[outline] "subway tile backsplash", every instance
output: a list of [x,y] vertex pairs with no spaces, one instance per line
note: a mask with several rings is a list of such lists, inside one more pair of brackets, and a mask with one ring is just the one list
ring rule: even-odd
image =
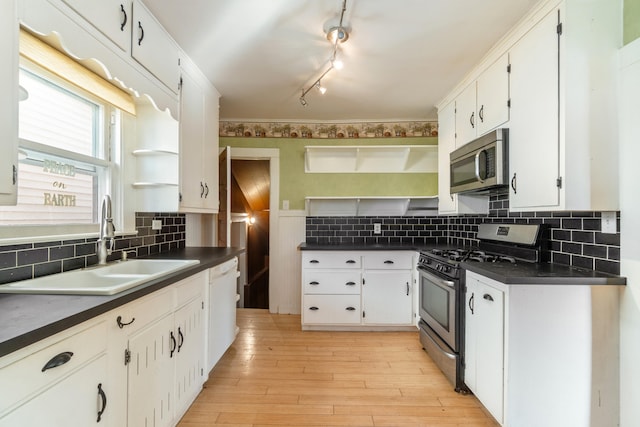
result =
[[[542,212],[509,212],[508,194],[499,193],[491,196],[489,215],[442,216],[424,217],[306,217],[306,242],[311,243],[334,244],[412,244],[416,245],[447,244],[458,246],[478,246],[477,231],[478,225],[486,222],[503,223],[546,224],[550,229],[550,250],[552,262],[616,274],[620,274],[620,212],[617,212],[617,234],[601,233],[601,212],[584,211]],[[382,223],[382,233],[378,235],[373,234],[373,223]]]
[[[89,238],[0,246],[0,283],[5,283],[48,275],[90,266],[97,263],[96,246],[97,238]],[[109,261],[120,259],[123,251],[127,251],[130,258],[166,252],[185,247],[185,214],[140,212],[135,215],[137,235],[119,236],[115,239],[114,252],[108,257]],[[161,230],[152,230],[151,224],[154,219],[162,220],[163,226]]]

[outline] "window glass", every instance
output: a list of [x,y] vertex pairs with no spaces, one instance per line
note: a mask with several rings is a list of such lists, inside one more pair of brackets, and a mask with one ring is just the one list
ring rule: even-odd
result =
[[105,141],[105,114],[111,114],[111,107],[79,89],[44,72],[36,73],[31,67],[20,70],[20,85],[26,89],[30,96],[19,104],[19,133],[18,202],[16,206],[3,207],[0,211],[0,226],[21,225],[50,225],[92,224],[97,223],[98,202],[107,191],[110,178],[111,166]]

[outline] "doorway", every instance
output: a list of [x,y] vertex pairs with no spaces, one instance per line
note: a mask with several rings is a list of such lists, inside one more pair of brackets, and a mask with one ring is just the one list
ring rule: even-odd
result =
[[220,182],[219,245],[224,246],[241,246],[246,248],[245,259],[238,259],[245,267],[239,285],[240,307],[253,308],[269,308],[272,303],[270,284],[271,268],[272,261],[271,257],[275,224],[272,220],[274,204],[277,218],[278,176],[278,150],[238,148],[227,147],[220,155]]

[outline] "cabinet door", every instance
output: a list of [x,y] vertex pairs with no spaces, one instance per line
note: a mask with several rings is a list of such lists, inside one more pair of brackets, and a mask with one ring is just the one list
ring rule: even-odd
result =
[[203,129],[205,105],[204,96],[196,78],[183,71],[182,76],[180,107],[180,147],[181,179],[181,208],[202,208],[205,192],[205,185],[202,175],[202,149],[204,136]]
[[455,124],[456,146],[457,148],[475,139],[477,134],[477,125],[478,119],[476,113],[476,100],[477,96],[476,89],[476,82],[473,82],[455,99]]
[[505,123],[509,120],[509,109],[508,105],[509,97],[509,59],[508,54],[505,54],[480,75],[477,81],[477,130],[478,135],[482,135],[493,129],[494,129]]
[[3,154],[0,158],[0,205],[15,205],[17,200],[17,187],[16,183],[18,162],[17,148],[18,140],[18,21],[16,0],[3,1],[3,10],[0,16],[0,53],[3,59],[0,63],[0,91],[3,95],[0,99],[0,138],[3,148]]
[[503,415],[504,389],[503,381],[504,377],[504,293],[475,279],[467,279],[465,337],[465,382],[498,422],[502,422]]
[[366,271],[362,290],[363,312],[363,320],[365,324],[378,324],[403,325],[412,323],[412,271],[391,270],[387,271]]
[[33,426],[70,427],[79,427],[109,425],[109,394],[116,391],[110,389],[107,374],[107,365],[106,356],[103,355],[76,371],[4,417],[0,419],[0,427]]
[[555,10],[548,15],[522,38],[510,51],[511,65],[511,118],[509,128],[509,167],[511,176],[510,203],[510,210],[558,206],[560,197],[557,181],[559,174],[559,138],[558,134],[559,118],[558,114],[559,96],[558,92],[559,48],[557,29],[558,15]]
[[163,83],[174,93],[178,93],[178,89],[180,77],[178,48],[174,41],[148,10],[144,6],[140,0],[134,0],[133,6],[132,37],[132,43],[131,54],[133,58]]
[[455,121],[456,117],[455,112],[455,102],[452,102],[438,111],[438,125],[439,129],[438,140],[438,213],[443,214],[456,213],[457,207],[457,202],[456,197],[450,193],[450,154],[455,148]]
[[203,382],[204,370],[204,361],[202,347],[204,340],[204,312],[201,297],[193,300],[175,313],[175,322],[174,331],[177,336],[176,363],[176,407],[177,415],[185,411],[200,390]]
[[173,314],[159,320],[129,339],[129,349],[131,357],[128,367],[128,426],[170,426],[173,420],[174,380],[174,359],[177,355],[178,338],[173,331]]
[[67,4],[119,47],[127,53],[131,45],[131,0],[62,0]]

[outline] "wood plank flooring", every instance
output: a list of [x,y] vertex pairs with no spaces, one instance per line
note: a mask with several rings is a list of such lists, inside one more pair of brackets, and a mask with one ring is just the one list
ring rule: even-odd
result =
[[267,310],[239,309],[237,317],[240,332],[234,343],[213,370],[202,392],[180,422],[179,427],[223,426],[228,427],[293,426],[405,426],[454,427],[498,426],[473,395],[464,396],[457,394],[437,367],[422,349],[417,332],[314,332],[301,330],[299,315],[271,315]]

